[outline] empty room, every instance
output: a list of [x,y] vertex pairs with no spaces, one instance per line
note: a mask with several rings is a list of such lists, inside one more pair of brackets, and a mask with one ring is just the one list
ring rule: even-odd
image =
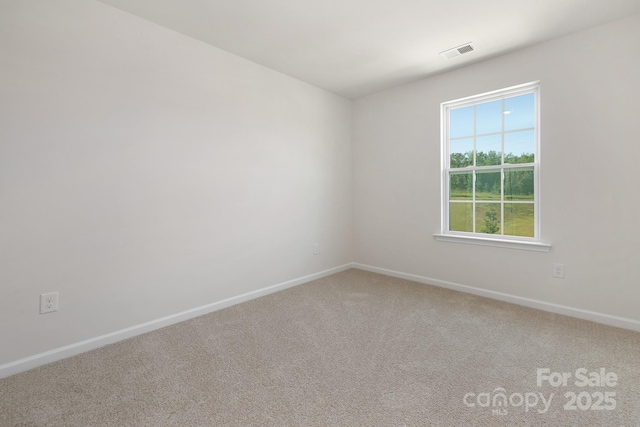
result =
[[640,0],[260,1],[180,0],[0,0],[0,426],[640,426],[640,200],[635,169],[640,158]]

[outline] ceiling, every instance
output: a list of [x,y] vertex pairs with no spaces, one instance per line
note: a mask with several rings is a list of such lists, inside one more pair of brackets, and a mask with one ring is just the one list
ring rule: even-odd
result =
[[[345,97],[355,98],[444,71],[631,15],[640,13],[640,0],[321,0],[100,0],[105,3],[252,61]],[[441,58],[439,52],[473,41],[476,51],[448,60]]]

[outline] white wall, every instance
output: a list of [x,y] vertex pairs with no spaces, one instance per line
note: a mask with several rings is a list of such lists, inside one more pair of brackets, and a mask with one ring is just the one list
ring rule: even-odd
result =
[[[316,88],[92,0],[11,0],[0,3],[0,365],[28,356],[351,262],[351,101]],[[60,310],[55,314],[38,315],[40,292],[60,291]],[[313,256],[313,242],[321,242],[322,254]]]
[[[0,365],[63,346],[354,261],[360,263],[589,310],[640,320],[640,276],[636,265],[640,254],[638,186],[634,168],[640,155],[638,126],[640,15],[357,100],[351,102],[92,0],[5,0],[0,5]],[[434,241],[440,225],[439,104],[448,100],[539,79],[542,83],[542,239],[554,245],[548,254]],[[60,312],[38,315],[38,294],[60,291]],[[566,280],[550,278],[551,262],[566,263]],[[313,242],[322,243],[322,254],[313,256]],[[352,252],[352,218],[355,246]]]
[[[640,147],[639,103],[640,97],[640,15],[625,19],[357,100],[354,104],[354,257],[356,262],[368,265],[605,314],[640,320],[640,181],[637,175]],[[435,241],[432,235],[440,231],[440,102],[533,81],[541,80],[541,198],[542,240],[553,245],[549,254]],[[551,262],[566,263],[566,280],[551,278]]]

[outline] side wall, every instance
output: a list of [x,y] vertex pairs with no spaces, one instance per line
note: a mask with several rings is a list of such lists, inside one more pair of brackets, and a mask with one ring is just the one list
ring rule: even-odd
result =
[[[351,262],[352,176],[351,139],[351,102],[93,0],[9,0],[0,4],[0,357],[0,365],[328,269]],[[59,291],[59,312],[39,316],[39,293]],[[320,255],[313,255],[315,241],[321,243]]]
[[[640,14],[632,17],[366,97],[358,99],[354,104],[354,262],[366,265],[481,289],[640,321],[640,234],[638,230],[640,211],[639,182],[636,171],[640,157],[640,128],[639,123],[640,71]],[[542,240],[553,245],[549,254],[435,241],[433,235],[440,230],[441,173],[440,168],[440,104],[446,101],[537,80],[541,80],[541,196]],[[566,278],[562,280],[550,277],[553,261],[566,264]]]

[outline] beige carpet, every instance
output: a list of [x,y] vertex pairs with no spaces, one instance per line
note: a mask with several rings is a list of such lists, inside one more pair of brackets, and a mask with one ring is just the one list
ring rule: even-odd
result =
[[[475,426],[505,425],[514,426],[640,426],[640,334],[632,332],[353,269],[4,379],[0,380],[0,426],[421,426],[430,425]],[[616,385],[593,387],[575,385],[575,370],[599,371],[600,367],[617,375]],[[547,381],[537,387],[537,368],[547,368],[552,372],[571,372],[566,386],[551,387]],[[574,410],[563,408],[570,403],[570,392],[579,397]],[[502,387],[507,403],[497,397]]]

